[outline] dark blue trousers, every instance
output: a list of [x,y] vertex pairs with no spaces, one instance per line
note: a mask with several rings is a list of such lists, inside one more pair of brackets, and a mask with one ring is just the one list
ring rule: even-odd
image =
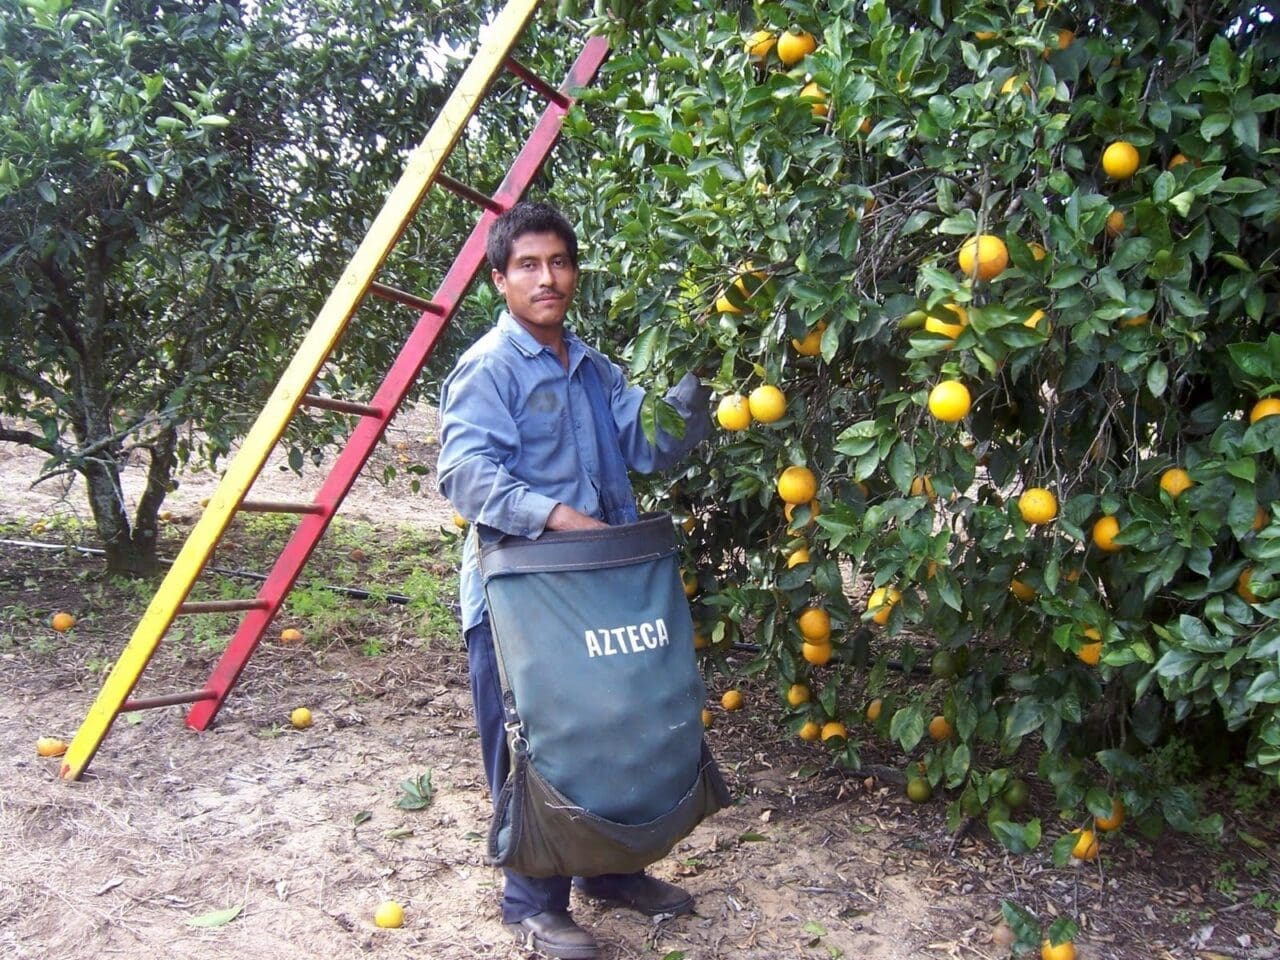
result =
[[[468,654],[470,681],[485,770],[494,804],[509,773],[510,763],[504,725],[500,681],[490,624],[487,615],[481,623],[467,631],[465,637]],[[515,923],[543,911],[564,911],[568,909],[572,877],[535,878],[510,870],[504,870],[505,884],[502,906],[503,923]],[[627,875],[610,875],[599,878],[597,882],[624,879]]]

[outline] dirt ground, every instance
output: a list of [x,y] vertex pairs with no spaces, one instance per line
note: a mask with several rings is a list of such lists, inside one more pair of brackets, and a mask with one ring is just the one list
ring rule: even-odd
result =
[[[422,612],[383,604],[369,616],[373,653],[348,638],[312,638],[304,645],[262,644],[210,732],[187,731],[180,706],[119,719],[84,778],[73,784],[56,779],[57,761],[37,758],[32,747],[39,736],[71,737],[135,624],[111,605],[135,596],[128,585],[106,582],[95,559],[6,543],[0,550],[0,714],[0,887],[0,956],[16,958],[296,958],[519,958],[499,920],[500,875],[483,861],[488,802],[471,716],[465,660],[455,635],[426,633]],[[607,957],[673,960],[819,958],[989,958],[1007,955],[989,942],[1002,898],[1014,899],[1047,922],[1060,911],[1078,916],[1080,958],[1280,958],[1275,912],[1226,895],[1204,863],[1225,855],[1180,838],[1154,844],[1126,836],[1097,864],[1054,869],[1046,849],[1011,858],[980,828],[955,838],[946,831],[944,804],[910,805],[891,774],[905,762],[886,745],[865,744],[863,772],[832,767],[823,751],[783,736],[769,690],[747,681],[748,710],[717,714],[709,736],[737,802],[698,829],[653,870],[697,895],[696,915],[655,921],[574,899],[575,915],[598,933]],[[41,457],[0,443],[0,515],[10,540],[53,540],[30,532],[37,521],[87,513],[80,490],[29,489]],[[344,519],[366,521],[382,534],[367,552],[393,549],[397,529],[436,530],[452,515],[427,483],[413,496],[403,475],[388,487],[363,479],[344,506]],[[163,644],[144,676],[145,693],[191,688],[204,682],[218,651],[189,641]],[[433,417],[424,410],[398,419],[373,467],[402,458],[434,465]],[[171,496],[171,556],[217,478],[194,473]],[[272,461],[254,495],[294,499],[318,474],[301,481]],[[400,784],[431,770],[434,801],[423,811],[399,810]],[[1249,829],[1264,843],[1262,884],[1276,884],[1280,830],[1274,820]],[[391,898],[406,905],[405,927],[379,930],[371,920],[377,902]],[[55,635],[45,624],[54,609],[74,609],[81,621],[71,634]],[[304,731],[288,726],[288,710],[301,704],[313,710],[316,724]],[[189,922],[237,907],[235,918],[204,927]],[[1063,832],[1052,809],[1044,809],[1047,834]]]

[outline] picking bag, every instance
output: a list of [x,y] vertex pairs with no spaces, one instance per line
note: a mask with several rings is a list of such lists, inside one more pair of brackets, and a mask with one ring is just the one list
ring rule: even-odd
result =
[[480,562],[502,685],[512,770],[500,793],[489,837],[489,856],[494,863],[533,876],[636,872],[662,857],[701,821],[729,802],[728,790],[704,742],[700,714],[706,694],[693,649],[693,627],[678,568],[678,549],[670,516],[650,513],[634,523],[587,531],[546,533],[536,540],[508,537],[480,547]]

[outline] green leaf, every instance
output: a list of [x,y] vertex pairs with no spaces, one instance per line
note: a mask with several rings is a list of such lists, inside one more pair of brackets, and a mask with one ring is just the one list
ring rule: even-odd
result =
[[426,809],[432,802],[434,790],[432,784],[432,772],[430,769],[416,778],[403,781],[401,785],[402,796],[393,805],[400,809],[415,811]]
[[184,923],[189,926],[204,928],[215,928],[228,924],[239,916],[244,908],[242,904],[216,911],[185,919]]
[[1158,398],[1163,395],[1168,383],[1168,370],[1163,361],[1154,360],[1148,369],[1147,376],[1147,385],[1150,392],[1153,396]]

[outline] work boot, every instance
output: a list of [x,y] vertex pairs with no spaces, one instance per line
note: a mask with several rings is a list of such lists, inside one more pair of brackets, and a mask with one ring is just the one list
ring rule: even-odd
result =
[[564,960],[596,960],[600,956],[598,946],[592,935],[576,923],[567,911],[545,911],[525,918],[518,922],[505,924],[522,946],[536,951],[547,956]]
[[650,916],[665,914],[679,915],[690,913],[694,910],[694,901],[691,895],[679,887],[644,874],[629,874],[574,879],[574,884],[578,891],[586,897],[606,903],[624,906]]

